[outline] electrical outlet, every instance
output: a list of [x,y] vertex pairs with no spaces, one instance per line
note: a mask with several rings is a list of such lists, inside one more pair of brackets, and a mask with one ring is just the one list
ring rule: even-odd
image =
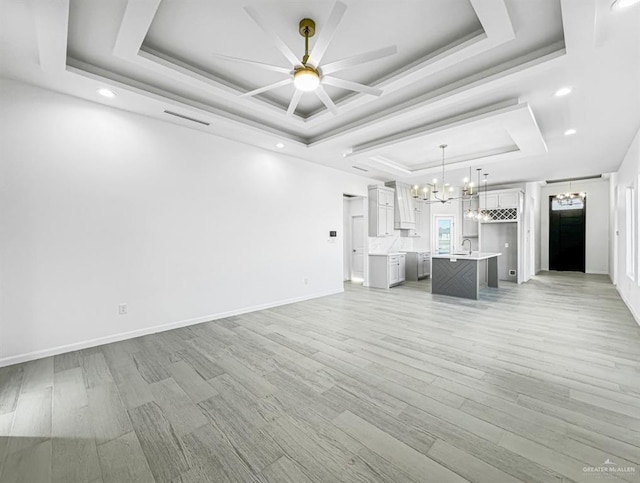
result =
[[124,315],[128,313],[128,307],[126,303],[122,303],[118,305],[118,312],[120,315]]
[[505,248],[509,248],[509,243],[505,243]]

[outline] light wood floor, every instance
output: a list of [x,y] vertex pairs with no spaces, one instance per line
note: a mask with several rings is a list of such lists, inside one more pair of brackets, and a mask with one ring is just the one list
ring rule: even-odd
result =
[[[505,284],[498,290],[486,290],[478,302],[430,295],[428,282],[412,283],[386,291],[347,284],[345,293],[8,367],[0,370],[0,482],[224,482],[229,481],[310,482],[573,482],[640,481],[640,330],[606,277],[547,273],[524,285]],[[636,473],[590,474],[589,467],[603,467],[606,460]]]

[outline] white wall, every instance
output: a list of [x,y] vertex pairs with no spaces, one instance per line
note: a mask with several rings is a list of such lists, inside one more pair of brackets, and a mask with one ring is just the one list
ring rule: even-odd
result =
[[610,213],[609,222],[609,275],[611,280],[614,285],[617,285],[617,252],[619,248],[616,240],[618,228],[617,227],[617,202],[616,197],[617,173],[611,173],[609,179],[609,197],[610,201],[609,208]]
[[[342,291],[342,239],[343,193],[366,196],[368,180],[276,153],[269,152],[204,133],[3,79],[0,88],[0,365],[222,316]],[[129,315],[118,315],[118,303],[128,303]],[[329,244],[329,230],[338,230],[339,238]]]
[[[611,211],[612,218],[617,225],[618,233],[613,232],[611,236],[611,243],[614,248],[613,252],[617,249],[617,265],[611,269],[610,275],[612,279],[616,281],[618,290],[640,326],[640,262],[639,257],[640,253],[640,230],[638,220],[638,213],[640,213],[639,183],[640,171],[640,129],[636,134],[617,172],[612,178],[612,190],[615,196],[615,190],[617,186],[617,204],[614,198]],[[636,280],[632,280],[627,274],[626,267],[626,215],[625,188],[634,186],[635,190],[636,221],[635,225],[636,233],[634,234],[636,242]]]
[[[541,269],[541,204],[540,200],[541,194],[541,187],[539,182],[526,183],[525,190],[525,230],[528,230],[529,245],[526,250],[525,255],[529,259],[528,266],[530,273],[526,275],[536,275]],[[532,220],[530,217],[529,206],[532,206],[533,215]]]
[[[585,180],[571,183],[571,192],[586,192],[587,196],[586,200],[585,269],[586,273],[601,274],[609,274],[609,184],[608,180]],[[540,194],[540,212],[541,270],[549,270],[549,196],[569,191],[569,183],[558,183],[541,187]]]

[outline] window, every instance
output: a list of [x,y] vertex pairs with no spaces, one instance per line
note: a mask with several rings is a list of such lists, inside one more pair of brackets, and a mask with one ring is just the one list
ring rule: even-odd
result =
[[551,211],[580,210],[584,208],[584,201],[586,197],[586,193],[582,192],[576,193],[571,192],[567,193],[561,193],[552,197]]
[[453,253],[454,231],[454,218],[451,216],[435,216],[434,221],[435,228],[434,232],[435,238],[435,253],[440,254],[446,254]]
[[551,206],[552,211],[578,210],[583,209],[584,207],[584,198],[580,198],[573,200],[570,202],[565,202],[556,198],[552,199],[552,208]]
[[634,188],[632,187],[627,187],[625,191],[625,252],[626,270],[627,276],[633,280],[635,280],[636,241],[635,238],[635,221]]

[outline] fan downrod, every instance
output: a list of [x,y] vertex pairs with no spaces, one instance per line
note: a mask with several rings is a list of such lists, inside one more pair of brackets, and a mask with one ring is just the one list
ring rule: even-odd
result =
[[315,22],[311,19],[305,18],[300,21],[299,26],[299,32],[301,36],[306,37],[313,37],[315,34]]

